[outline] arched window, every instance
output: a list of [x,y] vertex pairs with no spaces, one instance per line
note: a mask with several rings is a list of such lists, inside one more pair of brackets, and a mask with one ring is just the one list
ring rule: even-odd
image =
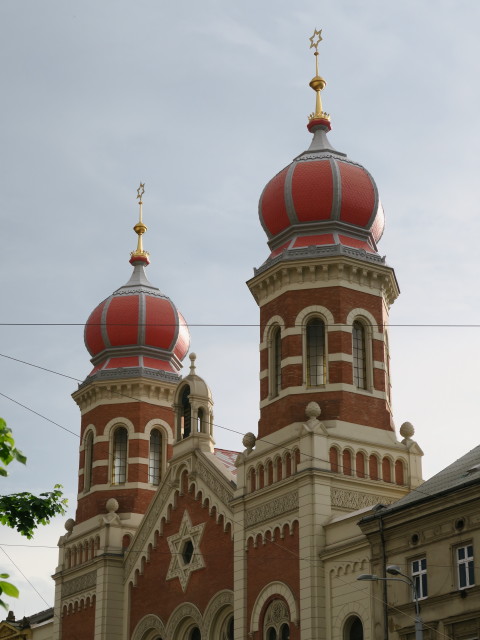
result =
[[84,457],[84,491],[87,492],[90,490],[92,482],[93,458],[93,432],[89,431],[85,441]]
[[306,360],[307,386],[319,386],[325,384],[325,326],[323,321],[318,318],[314,318],[307,323],[306,330]]
[[404,485],[405,484],[404,479],[404,466],[402,461],[398,459],[395,462],[395,480],[396,484],[400,485]]
[[366,344],[365,327],[360,321],[354,321],[352,330],[353,346],[353,379],[355,387],[362,389],[367,389],[366,353]]
[[369,459],[369,475],[371,480],[378,480],[378,460],[376,456],[375,455],[371,455]]
[[335,447],[331,447],[329,452],[330,466],[331,471],[337,473],[339,470],[339,458],[338,451]]
[[286,604],[283,600],[274,600],[268,607],[265,613],[264,624],[264,636],[268,640],[289,640],[290,638],[289,610]]
[[276,326],[272,332],[271,343],[270,366],[270,374],[271,396],[274,397],[280,393],[281,387],[281,330],[279,326]]
[[343,640],[363,640],[364,636],[363,631],[363,625],[359,617],[355,616],[351,616],[347,621],[344,627]]
[[358,452],[356,455],[356,473],[357,477],[361,478],[365,478],[365,456],[362,452]]
[[197,414],[197,431],[200,433],[204,432],[205,426],[204,414],[204,410],[201,408],[199,408]]
[[191,631],[189,635],[189,640],[201,640],[201,633],[199,628],[198,627],[194,627]]
[[346,475],[352,475],[352,459],[351,452],[347,449],[346,448],[343,452],[342,458],[343,468],[343,474]]
[[127,474],[128,437],[128,433],[126,427],[118,427],[115,431],[113,437],[113,450],[112,473],[112,484],[121,484],[126,482]]
[[390,460],[386,457],[384,457],[382,461],[382,478],[384,482],[392,482],[392,477],[391,464]]
[[234,640],[234,619],[232,615],[227,622],[226,627],[222,635],[222,640]]
[[189,400],[190,391],[190,387],[186,385],[183,390],[181,396],[181,425],[182,437],[185,438],[189,436],[191,432],[191,408]]
[[157,429],[152,429],[150,436],[149,463],[149,483],[155,485],[159,485],[161,476],[162,448],[162,437],[160,431]]

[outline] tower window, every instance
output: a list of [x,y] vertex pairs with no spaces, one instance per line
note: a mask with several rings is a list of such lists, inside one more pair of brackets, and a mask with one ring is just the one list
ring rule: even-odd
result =
[[93,434],[91,430],[87,436],[85,441],[85,445],[84,480],[84,491],[86,492],[90,490],[92,482],[93,458]]
[[306,330],[306,346],[307,386],[319,386],[325,384],[325,326],[323,321],[318,318],[314,318],[307,323]]
[[363,389],[367,389],[366,360],[366,351],[365,328],[361,322],[355,321],[353,324],[352,334],[353,342],[353,373],[354,385],[358,388]]
[[160,431],[157,429],[151,430],[150,439],[149,462],[149,482],[154,485],[158,485],[160,483],[161,471],[162,447],[162,439]]
[[112,484],[121,484],[126,482],[127,468],[128,433],[126,427],[120,427],[115,430],[113,440],[113,453],[112,476]]
[[271,366],[270,370],[271,378],[271,394],[273,398],[280,393],[281,387],[281,331],[280,327],[276,327],[273,332],[271,347]]
[[189,436],[191,432],[191,408],[189,398],[190,392],[190,388],[187,384],[184,388],[181,395],[182,415],[181,417],[182,421],[181,427],[182,429],[183,439]]

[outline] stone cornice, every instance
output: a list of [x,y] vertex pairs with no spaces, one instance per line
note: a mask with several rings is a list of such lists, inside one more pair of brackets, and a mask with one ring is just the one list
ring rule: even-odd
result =
[[163,380],[155,380],[144,378],[128,378],[119,380],[95,380],[85,385],[81,385],[78,390],[71,394],[83,414],[100,405],[109,404],[135,402],[146,402],[150,404],[171,408],[177,383],[168,382]]
[[344,254],[330,257],[319,257],[313,254],[311,258],[302,258],[288,261],[272,262],[263,270],[258,270],[253,278],[246,282],[257,303],[261,306],[285,292],[291,290],[326,287],[331,286],[342,286],[359,290],[376,295],[383,295],[389,307],[399,295],[399,288],[393,269],[382,263],[369,263]]

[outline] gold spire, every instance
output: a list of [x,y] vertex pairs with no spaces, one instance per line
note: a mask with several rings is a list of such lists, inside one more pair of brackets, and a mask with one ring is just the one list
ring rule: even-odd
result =
[[148,230],[142,219],[142,210],[143,204],[142,197],[145,191],[145,184],[140,182],[140,186],[137,190],[137,196],[139,207],[139,221],[133,228],[138,236],[137,249],[131,253],[131,259],[140,258],[146,260],[148,263],[148,252],[144,251],[142,241],[142,235]]
[[315,48],[315,57],[316,73],[308,85],[316,92],[316,103],[315,112],[309,115],[309,120],[322,119],[330,120],[330,115],[322,110],[321,92],[326,85],[326,80],[318,74],[318,45],[323,39],[321,35],[322,30],[319,31],[315,28],[313,35],[309,38],[310,42],[310,48]]

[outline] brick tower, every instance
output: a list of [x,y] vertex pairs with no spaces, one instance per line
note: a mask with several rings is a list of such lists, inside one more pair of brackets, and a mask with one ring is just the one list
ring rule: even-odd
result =
[[149,263],[148,253],[142,249],[142,236],[147,229],[142,220],[142,197],[144,189],[142,184],[138,191],[140,217],[134,229],[138,236],[137,249],[131,253],[132,274],[129,281],[96,307],[85,325],[85,343],[95,366],[73,396],[81,411],[78,499],[76,517],[66,523],[67,534],[60,539],[60,559],[56,574],[56,627],[55,638],[119,638],[121,633],[121,620],[118,613],[122,605],[122,558],[124,549],[128,547],[165,473],[174,442],[175,422],[172,404],[180,378],[179,371],[190,344],[189,328],[172,301],[148,281],[144,269]]

